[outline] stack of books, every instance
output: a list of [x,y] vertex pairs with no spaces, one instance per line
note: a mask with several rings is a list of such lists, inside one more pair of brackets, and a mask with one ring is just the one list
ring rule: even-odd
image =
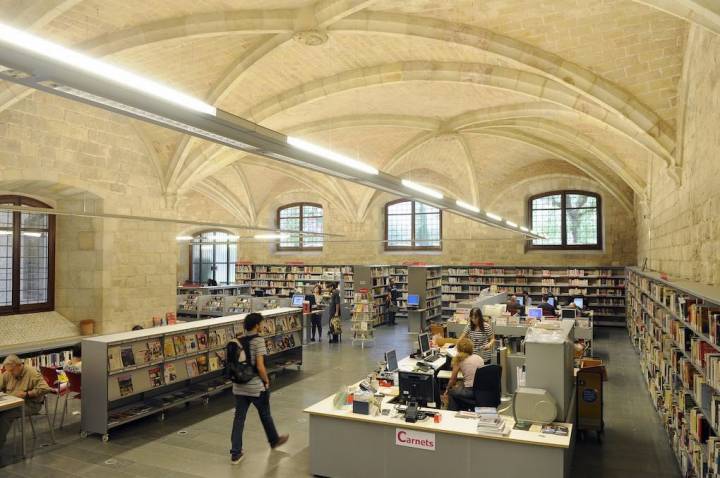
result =
[[506,424],[504,420],[498,415],[496,407],[480,407],[475,409],[475,411],[478,417],[477,430],[479,433],[498,436],[504,436],[509,434],[511,430]]

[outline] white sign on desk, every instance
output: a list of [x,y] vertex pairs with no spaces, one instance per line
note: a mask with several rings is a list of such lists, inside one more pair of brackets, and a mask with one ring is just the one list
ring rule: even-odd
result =
[[409,447],[432,451],[435,451],[435,434],[400,428],[396,428],[395,436],[396,440],[396,445]]

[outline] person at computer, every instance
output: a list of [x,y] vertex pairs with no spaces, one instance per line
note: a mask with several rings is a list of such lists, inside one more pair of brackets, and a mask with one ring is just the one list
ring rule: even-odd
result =
[[506,311],[511,315],[516,315],[522,311],[522,307],[517,299],[517,295],[511,295],[510,299],[507,302],[506,307]]
[[[448,387],[443,397],[443,401],[448,403],[448,410],[458,411],[462,402],[474,402],[473,383],[477,369],[483,366],[485,362],[482,357],[474,353],[474,347],[472,342],[466,338],[462,338],[456,343],[457,355],[453,358],[452,365],[452,371]],[[459,371],[463,376],[462,383],[456,386]]]
[[491,363],[492,352],[495,341],[494,332],[490,321],[484,319],[482,312],[480,308],[472,308],[469,315],[469,322],[462,334],[461,333],[460,340],[466,338],[470,339],[473,345],[473,353],[482,357],[485,363]]
[[[33,415],[38,413],[42,407],[43,397],[51,391],[40,372],[26,363],[16,355],[7,355],[2,365],[5,371],[0,374],[0,391],[24,400],[25,415]],[[4,446],[7,435],[14,421],[22,416],[21,408],[14,408],[0,413],[0,450]]]
[[549,298],[547,294],[543,294],[542,296],[541,303],[537,306],[543,310],[543,316],[557,316],[557,311],[555,305],[549,303]]

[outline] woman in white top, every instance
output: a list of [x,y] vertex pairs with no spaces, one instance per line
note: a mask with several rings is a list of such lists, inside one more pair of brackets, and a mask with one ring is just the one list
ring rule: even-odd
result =
[[[484,361],[480,356],[473,353],[473,344],[468,338],[462,338],[456,343],[457,355],[453,358],[452,365],[453,367],[451,377],[444,398],[448,401],[448,410],[460,410],[460,403],[472,403],[474,399],[473,386],[476,370],[484,365]],[[463,383],[455,388],[459,371],[463,372]]]
[[481,356],[486,364],[491,362],[492,353],[495,340],[493,328],[489,320],[485,320],[481,311],[479,308],[473,308],[470,312],[469,323],[459,339],[467,338],[472,341],[474,353]]

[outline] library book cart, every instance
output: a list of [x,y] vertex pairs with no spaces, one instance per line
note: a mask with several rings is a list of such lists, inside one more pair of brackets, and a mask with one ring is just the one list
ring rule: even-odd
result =
[[[226,344],[231,338],[244,333],[243,324],[246,314],[230,316],[88,338],[82,341],[83,370],[82,391],[81,435],[101,434],[103,441],[108,441],[110,430],[130,422],[156,414],[164,421],[165,410],[199,400],[206,404],[211,396],[231,387],[232,383],[223,378]],[[260,333],[265,339],[268,350],[268,372],[272,373],[291,367],[302,368],[302,311],[296,308],[279,308],[260,312],[265,318]]]

